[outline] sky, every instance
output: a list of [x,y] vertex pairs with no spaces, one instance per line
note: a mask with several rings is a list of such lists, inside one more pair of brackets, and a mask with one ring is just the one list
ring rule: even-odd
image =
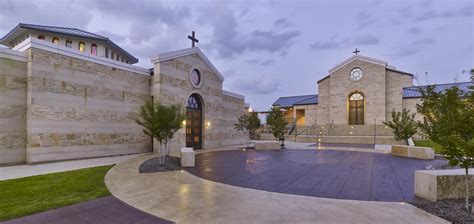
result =
[[186,37],[194,30],[199,41],[198,46],[225,77],[224,89],[242,94],[256,111],[267,110],[278,97],[317,93],[317,81],[324,77],[333,66],[352,56],[355,48],[360,49],[360,54],[386,61],[397,68],[415,75],[415,85],[469,81],[468,71],[474,67],[474,0],[403,0],[395,1],[359,0],[320,0],[244,0],[240,1],[222,0],[179,0],[173,1],[129,0],[125,1],[111,0],[0,0],[0,36],[4,35],[19,23],[27,23],[78,28],[106,36],[140,59],[138,66],[151,69],[150,58],[157,54],[190,47],[191,43]]

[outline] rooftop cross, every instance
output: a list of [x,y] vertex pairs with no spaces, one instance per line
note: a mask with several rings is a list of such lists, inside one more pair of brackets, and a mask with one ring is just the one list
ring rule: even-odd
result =
[[192,31],[192,35],[190,37],[188,34],[188,40],[189,38],[192,42],[192,47],[195,47],[195,43],[198,43],[199,41],[199,40],[195,38],[195,31]]
[[356,55],[360,52],[356,47],[355,51],[352,52]]

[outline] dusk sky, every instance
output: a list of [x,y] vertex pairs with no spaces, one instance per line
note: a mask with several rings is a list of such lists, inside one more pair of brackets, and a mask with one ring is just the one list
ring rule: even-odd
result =
[[267,110],[278,97],[317,93],[317,81],[327,75],[330,68],[352,55],[355,48],[363,55],[387,61],[400,70],[412,73],[418,77],[414,84],[421,85],[469,80],[468,71],[474,67],[474,0],[402,1],[341,1],[336,0],[318,1],[279,0],[257,1],[190,1],[114,1],[110,0],[26,1],[0,0],[0,36],[4,35],[19,23],[27,23],[78,28],[106,36],[140,59],[139,67],[152,68],[149,58],[155,54],[191,47],[187,36],[194,30],[199,41],[199,47],[225,77],[224,88],[246,96],[246,101],[257,110]]

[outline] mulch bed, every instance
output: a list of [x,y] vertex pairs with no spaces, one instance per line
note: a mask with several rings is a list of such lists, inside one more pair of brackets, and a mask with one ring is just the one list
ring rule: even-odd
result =
[[[464,199],[457,199],[455,200],[451,199],[446,200],[442,200],[435,203],[427,201],[413,202],[409,203],[413,205],[430,213],[447,220],[453,223],[474,223],[474,213],[470,213],[465,210],[464,203],[465,203]],[[472,203],[472,198],[471,201]]]
[[166,156],[166,160],[164,165],[160,165],[160,157],[157,157],[149,159],[145,161],[140,165],[139,169],[139,173],[149,173],[160,172],[173,171],[177,171],[182,169],[180,161],[180,158],[171,156]]

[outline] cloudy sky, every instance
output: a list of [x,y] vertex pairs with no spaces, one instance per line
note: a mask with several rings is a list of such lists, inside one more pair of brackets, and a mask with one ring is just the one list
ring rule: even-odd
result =
[[258,110],[266,110],[280,96],[317,93],[317,81],[326,75],[331,67],[352,55],[352,51],[357,47],[363,55],[385,60],[399,69],[418,75],[418,80],[415,84],[427,84],[467,81],[469,76],[464,72],[474,67],[474,0],[451,0],[417,1],[411,0],[387,1],[365,0],[360,1],[324,0],[319,1],[299,0],[248,0],[244,1],[216,0],[141,1],[83,0],[26,0],[0,0],[0,37],[21,22],[46,25],[75,27],[107,36],[140,59],[139,66],[151,69],[150,57],[158,53],[190,47],[190,42],[186,37],[194,29],[200,41],[198,45],[225,77],[224,88],[245,95],[248,102]]

